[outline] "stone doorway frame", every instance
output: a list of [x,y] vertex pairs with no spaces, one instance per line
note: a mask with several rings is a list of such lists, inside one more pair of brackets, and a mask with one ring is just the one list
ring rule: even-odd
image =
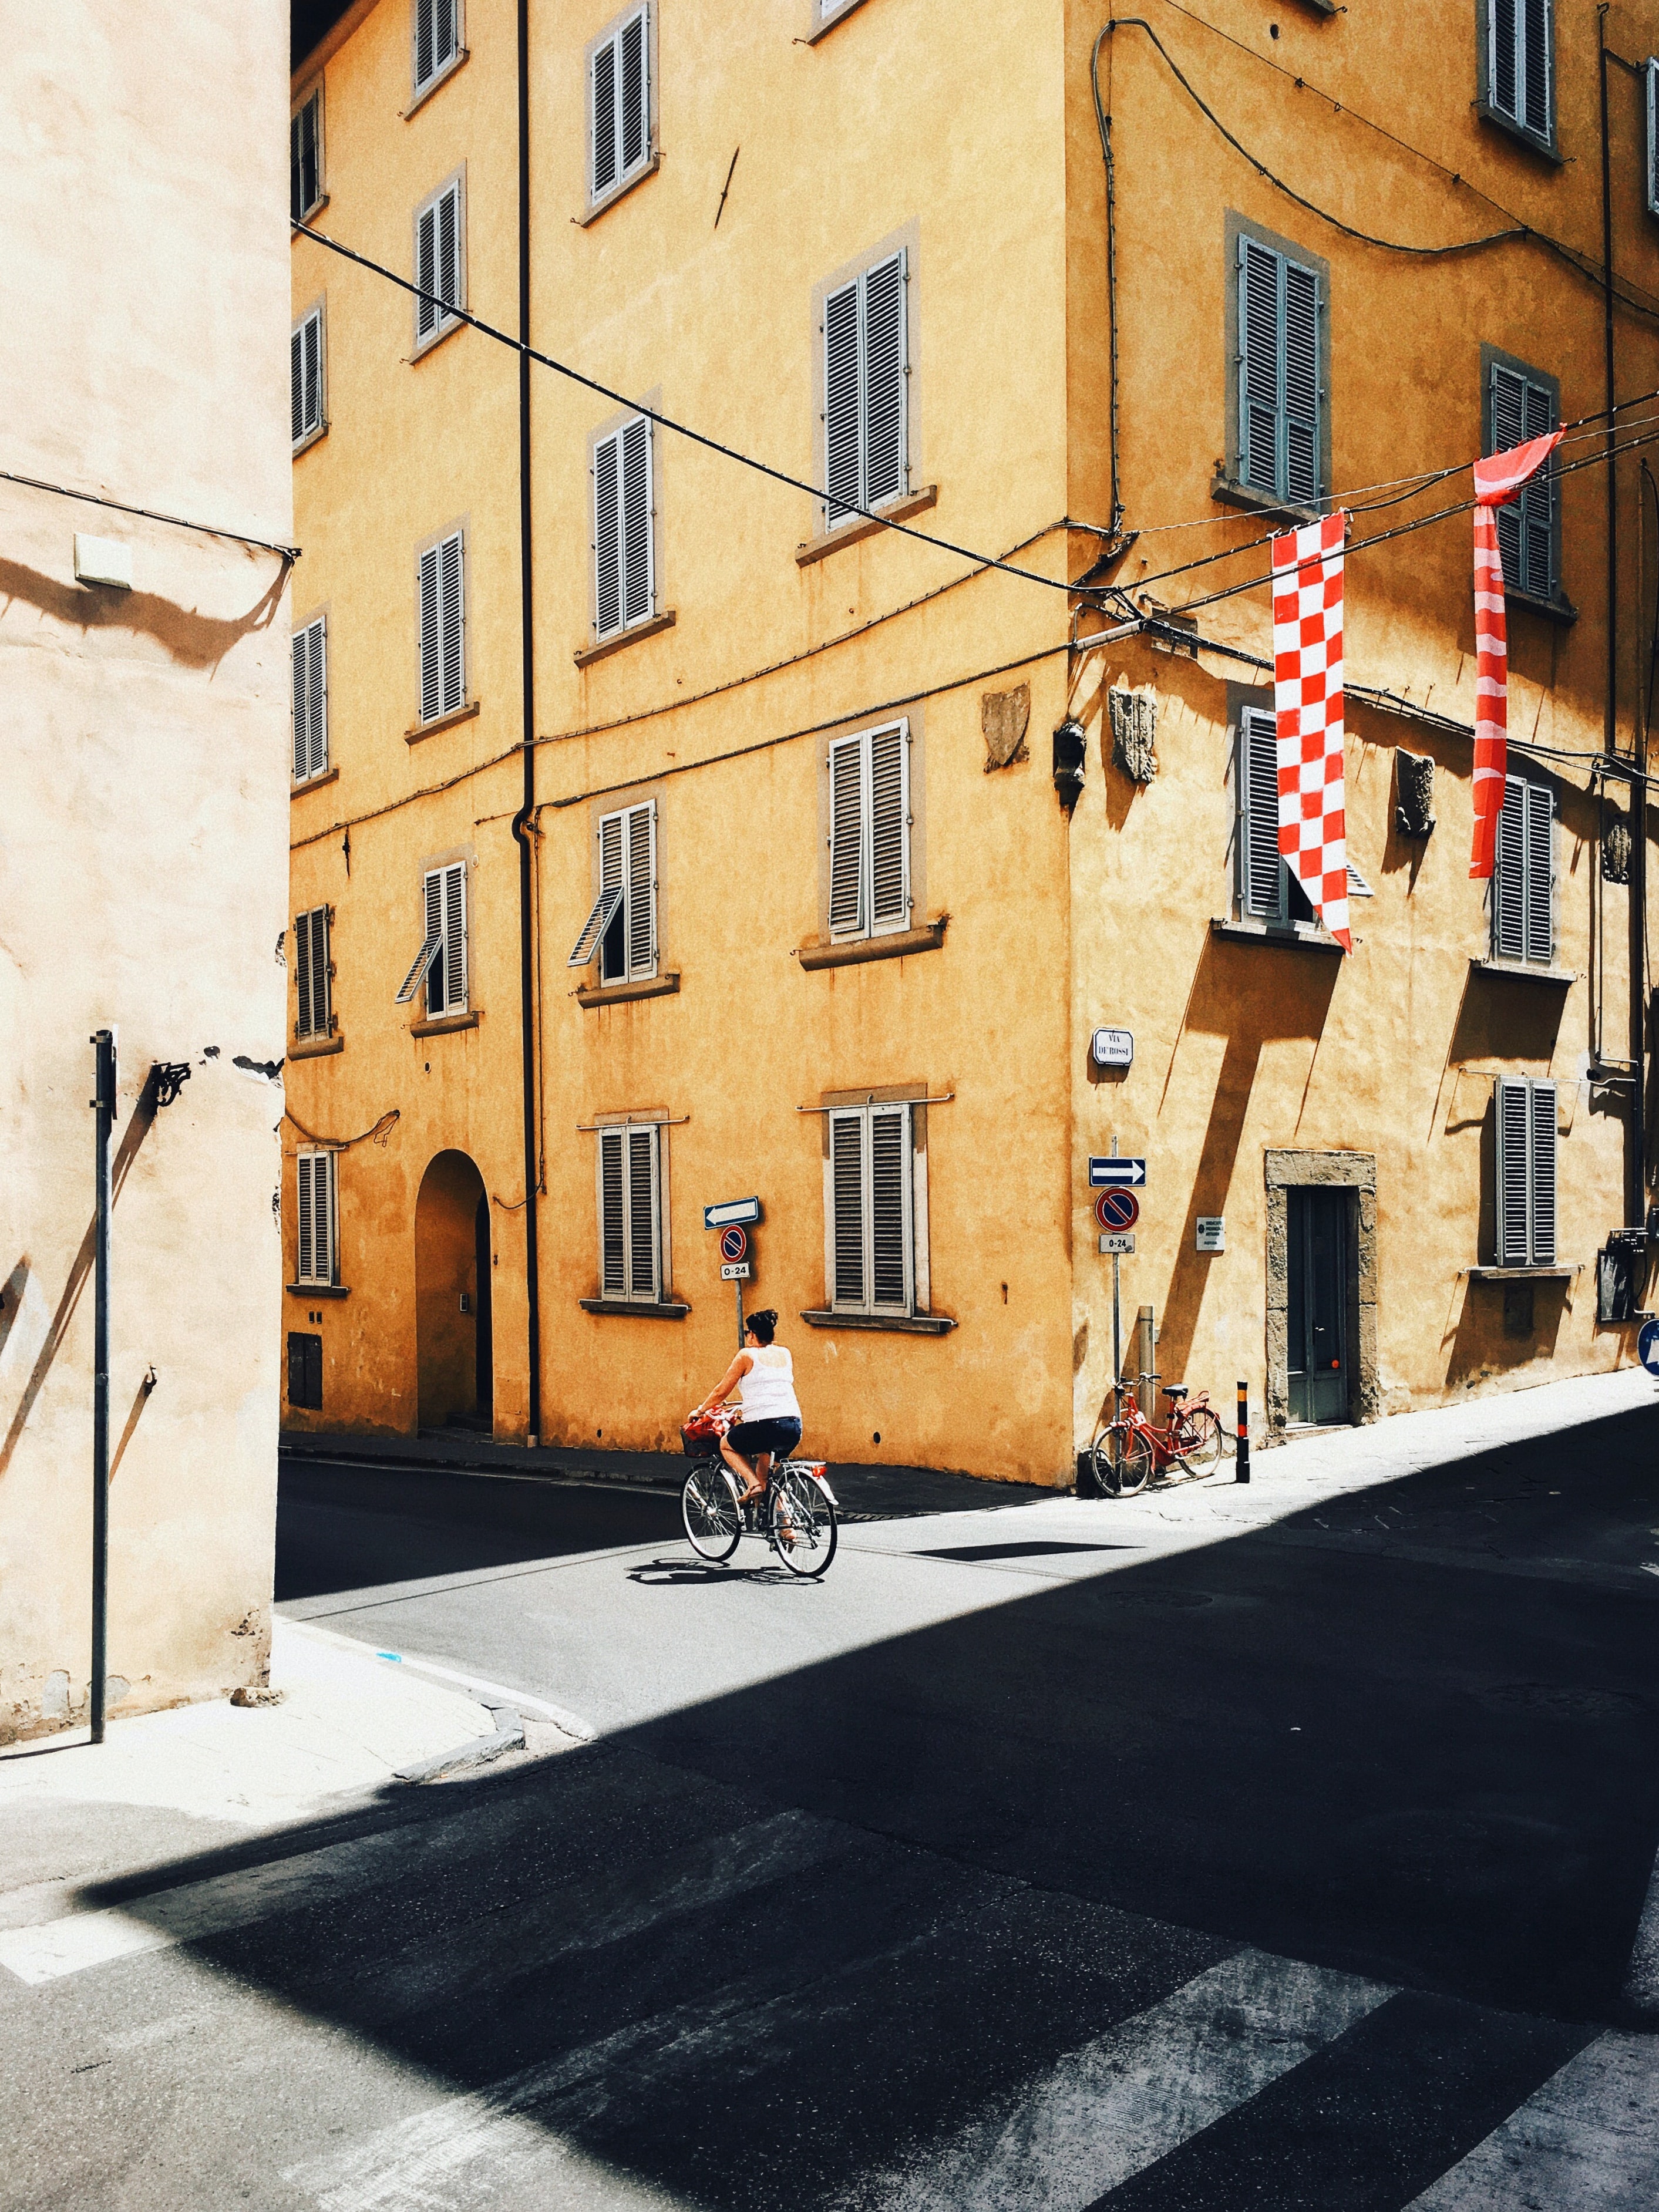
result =
[[1381,1396],[1377,1363],[1376,1156],[1356,1152],[1267,1150],[1265,1153],[1267,1217],[1266,1410],[1269,1441],[1283,1442],[1289,1423],[1288,1364],[1289,1191],[1295,1188],[1343,1188],[1351,1191],[1350,1228],[1354,1255],[1347,1320],[1351,1358],[1349,1419],[1359,1425],[1378,1419]]

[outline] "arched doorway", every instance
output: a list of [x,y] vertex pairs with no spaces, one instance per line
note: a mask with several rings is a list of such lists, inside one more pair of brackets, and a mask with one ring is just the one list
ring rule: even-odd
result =
[[419,1425],[423,1429],[466,1425],[489,1433],[493,1425],[490,1220],[489,1204],[481,1175],[467,1154],[452,1149],[435,1155],[425,1172],[417,1197],[415,1227]]

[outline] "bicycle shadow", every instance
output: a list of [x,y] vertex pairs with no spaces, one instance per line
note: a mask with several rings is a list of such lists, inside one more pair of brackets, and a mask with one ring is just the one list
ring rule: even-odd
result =
[[762,1587],[813,1588],[822,1586],[811,1578],[798,1576],[775,1565],[746,1568],[722,1562],[708,1562],[694,1558],[688,1559],[659,1559],[637,1564],[628,1571],[627,1580],[647,1588],[728,1587],[735,1581]]

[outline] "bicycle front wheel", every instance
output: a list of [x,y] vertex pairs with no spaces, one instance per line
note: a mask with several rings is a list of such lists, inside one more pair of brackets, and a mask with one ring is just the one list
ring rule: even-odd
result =
[[824,1574],[834,1558],[837,1542],[837,1522],[835,1506],[812,1479],[787,1462],[775,1468],[769,1486],[770,1526],[773,1545],[781,1563],[792,1574],[802,1578],[818,1578]]
[[1131,1427],[1127,1422],[1119,1421],[1110,1424],[1094,1445],[1094,1462],[1097,1482],[1106,1494],[1119,1497],[1133,1495],[1143,1488],[1150,1477],[1152,1467],[1152,1449],[1144,1432]]
[[1212,1409],[1203,1406],[1186,1413],[1183,1423],[1184,1437],[1179,1456],[1183,1466],[1192,1474],[1207,1474],[1218,1462],[1222,1449],[1222,1431],[1219,1419]]
[[724,1562],[735,1552],[742,1533],[742,1516],[732,1480],[721,1462],[708,1461],[694,1465],[684,1480],[681,1500],[683,1522],[689,1541],[700,1557],[714,1563]]

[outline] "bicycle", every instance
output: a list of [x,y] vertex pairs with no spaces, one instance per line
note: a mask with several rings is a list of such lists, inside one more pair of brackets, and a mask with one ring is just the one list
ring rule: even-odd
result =
[[688,1540],[699,1556],[714,1565],[730,1559],[743,1535],[763,1535],[783,1566],[799,1579],[821,1579],[834,1559],[838,1539],[837,1507],[823,1462],[791,1459],[775,1462],[765,1494],[759,1499],[744,1502],[733,1474],[719,1453],[718,1444],[740,1415],[738,1408],[721,1407],[681,1430],[684,1450],[702,1455],[687,1474],[681,1492],[682,1521]]
[[1106,1420],[1104,1400],[1090,1451],[1095,1478],[1100,1493],[1117,1497],[1133,1495],[1170,1465],[1179,1465],[1183,1472],[1175,1480],[1192,1479],[1211,1472],[1222,1455],[1223,1435],[1220,1420],[1210,1404],[1207,1390],[1191,1396],[1186,1384],[1167,1386],[1161,1394],[1171,1401],[1170,1419],[1164,1428],[1156,1427],[1145,1415],[1134,1394],[1138,1384],[1159,1382],[1161,1376],[1155,1373],[1121,1378],[1108,1390],[1108,1399],[1115,1396],[1120,1411],[1111,1421]]

